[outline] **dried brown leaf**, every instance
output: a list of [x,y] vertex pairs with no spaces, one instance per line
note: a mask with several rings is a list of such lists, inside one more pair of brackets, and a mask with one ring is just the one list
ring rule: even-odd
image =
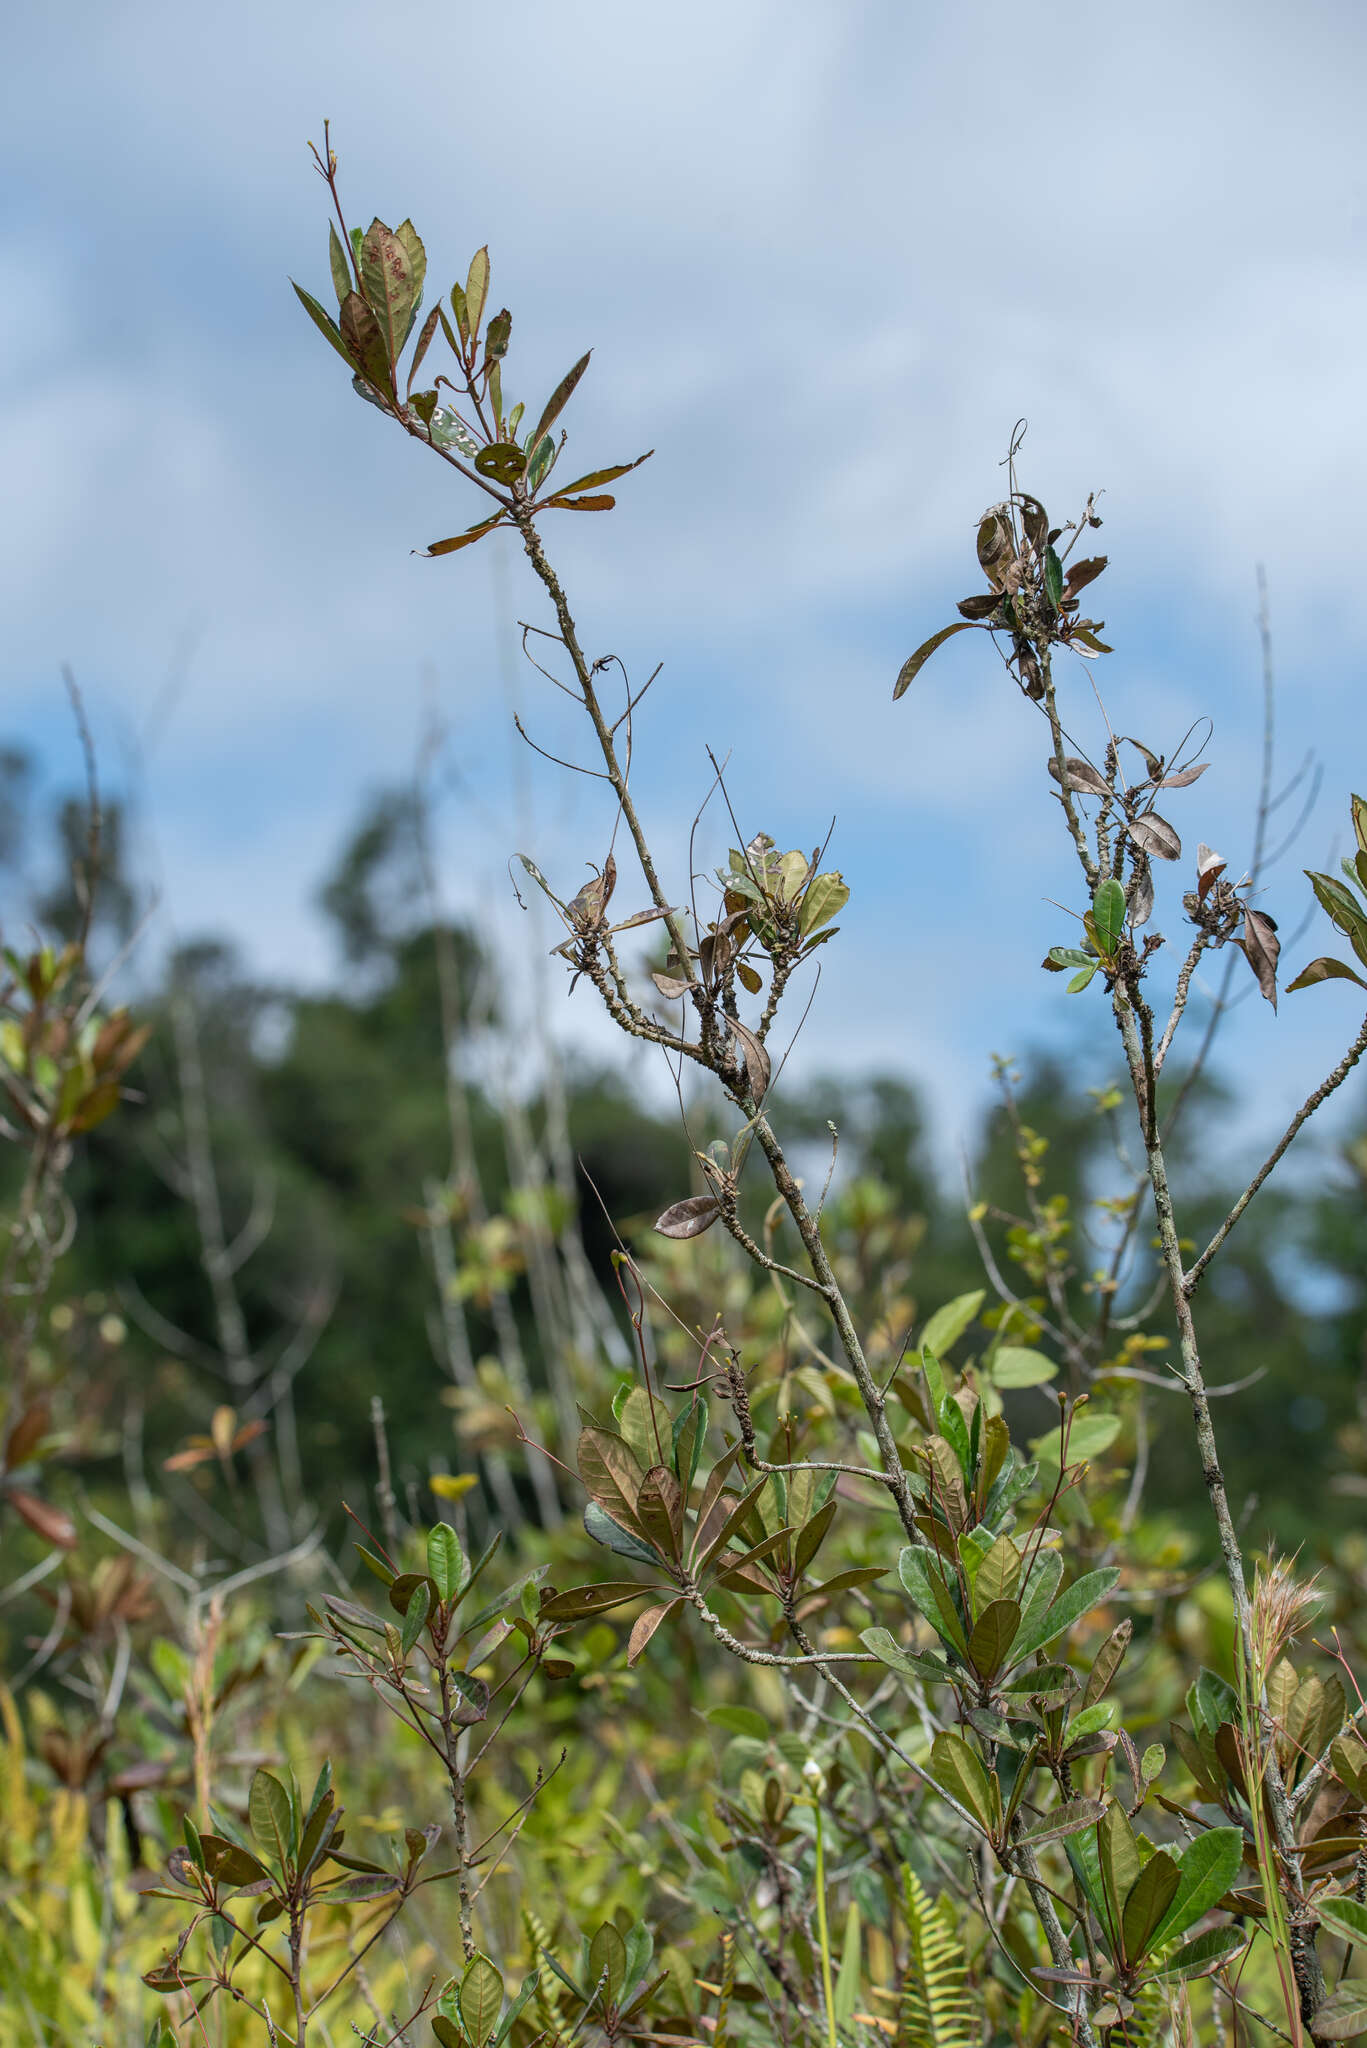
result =
[[761,1102],[769,1087],[772,1069],[771,1062],[767,1049],[749,1028],[734,1019],[727,1019],[728,1024],[741,1046],[751,1094],[756,1104]]
[[1130,917],[1133,925],[1139,927],[1148,922],[1154,907],[1154,888],[1151,864],[1146,856],[1140,855],[1132,881],[1129,902]]
[[1256,977],[1261,992],[1276,1011],[1277,1005],[1276,973],[1280,947],[1275,921],[1265,913],[1246,906],[1243,939],[1236,942],[1244,953]]
[[1203,843],[1199,843],[1197,851],[1197,871],[1198,897],[1203,901],[1210,889],[1224,872],[1227,865],[1223,857]]
[[[1089,794],[1104,796],[1110,794],[1110,787],[1102,775],[1086,761],[1077,757],[1067,756],[1064,763],[1067,787],[1071,790]],[[1051,757],[1048,762],[1048,771],[1055,781],[1059,781],[1059,770],[1057,760]]]
[[657,1218],[654,1229],[669,1238],[682,1239],[694,1237],[706,1231],[721,1213],[720,1203],[715,1196],[702,1195],[685,1199],[672,1205]]
[[645,1650],[654,1634],[663,1623],[682,1603],[681,1597],[669,1600],[644,1610],[634,1623],[628,1641],[627,1662],[630,1667],[637,1662]]
[[1071,597],[1096,579],[1107,567],[1108,557],[1103,556],[1083,560],[1070,565],[1067,570],[1064,586],[1065,596]]
[[1156,813],[1147,812],[1131,820],[1128,826],[1129,837],[1146,853],[1166,860],[1177,860],[1181,853],[1181,841],[1173,827]]

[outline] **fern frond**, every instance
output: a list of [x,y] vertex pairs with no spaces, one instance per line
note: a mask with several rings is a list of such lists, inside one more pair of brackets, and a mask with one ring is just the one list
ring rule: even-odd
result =
[[966,1956],[962,1946],[910,1867],[903,1867],[905,1913],[909,1939],[909,1958],[900,2004],[897,2048],[973,2048],[978,2032],[968,1996]]

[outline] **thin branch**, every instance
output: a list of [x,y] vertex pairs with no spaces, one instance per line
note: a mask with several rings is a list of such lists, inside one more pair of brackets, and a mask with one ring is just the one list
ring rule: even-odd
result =
[[1305,1122],[1339,1086],[1356,1065],[1367,1045],[1367,1016],[1363,1022],[1348,1052],[1295,1114],[1283,1135],[1221,1224],[1207,1246],[1183,1278],[1183,1289],[1188,1298],[1193,1293],[1208,1265],[1263,1184],[1280,1160]]

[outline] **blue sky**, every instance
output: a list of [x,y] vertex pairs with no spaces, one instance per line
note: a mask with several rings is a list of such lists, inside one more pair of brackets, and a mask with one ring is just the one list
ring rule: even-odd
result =
[[[1357,526],[1367,446],[1360,340],[1367,327],[1367,166],[1358,143],[1367,18],[1356,5],[1093,8],[695,1],[686,11],[594,0],[385,8],[244,0],[225,16],[148,1],[26,10],[9,25],[1,155],[10,201],[0,233],[0,436],[9,507],[0,578],[7,730],[74,768],[57,672],[69,660],[86,690],[109,778],[133,783],[170,931],[228,930],[266,975],[314,981],[333,964],[310,900],[368,789],[411,773],[426,703],[438,707],[459,773],[441,825],[447,899],[480,920],[522,980],[530,937],[506,884],[506,855],[521,843],[570,891],[607,844],[599,792],[516,754],[510,709],[555,753],[576,746],[571,707],[507,655],[515,620],[545,617],[524,563],[492,546],[434,564],[410,552],[477,516],[451,475],[359,403],[287,289],[289,275],[327,294],[325,195],[304,150],[329,115],[353,219],[414,217],[439,284],[490,243],[496,300],[515,315],[508,387],[536,402],[587,345],[595,357],[570,414],[572,472],[656,447],[609,517],[547,527],[588,645],[661,676],[639,719],[636,793],[676,877],[708,772],[702,743],[731,753],[731,794],[745,826],[810,846],[837,816],[832,856],[855,888],[797,1057],[807,1068],[891,1066],[932,1081],[945,1156],[982,1096],[988,1054],[1104,1030],[1036,966],[1077,892],[1044,780],[1041,727],[976,634],[946,648],[896,707],[890,689],[900,661],[978,582],[971,542],[1014,420],[1030,419],[1021,478],[1059,517],[1104,488],[1108,659],[1097,674],[1114,726],[1164,748],[1209,713],[1215,766],[1169,813],[1184,838],[1247,859],[1259,746],[1255,563],[1271,578],[1284,768],[1316,750],[1325,790],[1300,851],[1263,899],[1289,931],[1367,773],[1367,616]],[[1257,1080],[1247,1142],[1277,1122],[1342,1049],[1357,1022],[1348,991],[1331,988],[1238,1012],[1228,1051]],[[582,987],[554,1016],[567,1039],[601,1050],[612,1043]],[[1070,676],[1078,738],[1095,747],[1099,721],[1083,669]],[[1178,939],[1186,860],[1154,922]]]

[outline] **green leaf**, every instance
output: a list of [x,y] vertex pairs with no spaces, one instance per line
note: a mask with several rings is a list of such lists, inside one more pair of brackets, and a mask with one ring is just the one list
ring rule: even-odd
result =
[[627,1959],[625,1942],[619,1930],[611,1922],[601,1925],[589,1944],[589,1988],[597,1988],[604,2006],[617,2004],[625,1977]]
[[1092,1827],[1104,1815],[1105,1807],[1100,1800],[1089,1798],[1079,1798],[1063,1804],[1023,1830],[1020,1838],[1024,1843],[1036,1845],[1078,1834],[1084,1829]]
[[1062,1558],[1057,1550],[1044,1550],[1038,1554],[1019,1595],[1022,1606],[1022,1623],[1018,1641],[1026,1639],[1044,1624],[1044,1617],[1057,1589],[1063,1570]]
[[531,436],[531,443],[533,447],[545,435],[549,433],[569,400],[587,368],[590,360],[591,350],[582,356],[565,376],[550,397]]
[[1346,964],[1331,956],[1322,956],[1310,963],[1287,987],[1286,993],[1295,992],[1314,984],[1333,979],[1348,980],[1367,990],[1367,982]]
[[354,287],[354,281],[346,253],[334,227],[329,223],[329,261],[332,278],[339,307]]
[[816,875],[810,882],[802,899],[799,917],[799,932],[805,936],[825,925],[844,908],[850,898],[850,890],[837,870]]
[[1096,968],[1096,956],[1081,948],[1064,946],[1051,946],[1044,965],[1056,971],[1063,971],[1069,968]]
[[625,1939],[626,1951],[626,1965],[619,2001],[625,2006],[642,1982],[650,1966],[654,1951],[654,1937],[646,1923],[637,1922],[629,1929]]
[[[487,245],[480,248],[472,258],[462,298],[462,307],[469,334],[477,339],[487,298],[490,279],[490,261]],[[458,319],[462,309],[457,307]]]
[[985,1297],[985,1290],[978,1289],[957,1297],[940,1308],[929,1319],[921,1336],[921,1350],[932,1354],[937,1361],[946,1356],[971,1325],[978,1313]]
[[671,1447],[676,1472],[686,1494],[694,1482],[704,1449],[709,1420],[707,1402],[696,1393],[692,1403],[674,1422]]
[[1123,1906],[1130,1889],[1140,1875],[1140,1852],[1133,1828],[1121,1804],[1113,1800],[1098,1825],[1096,1833],[1101,1877],[1108,1909],[1108,1919],[1113,1939],[1118,1939]]
[[496,370],[498,364],[507,352],[510,340],[511,314],[505,307],[490,321],[486,339],[485,362]]
[[388,364],[397,364],[417,304],[410,258],[397,236],[378,218],[373,220],[362,241],[359,266],[363,294],[376,318]]
[[[1121,1430],[1121,1419],[1117,1414],[1089,1413],[1074,1422],[1068,1437],[1068,1458],[1070,1465],[1100,1456],[1115,1440]],[[1056,1428],[1031,1441],[1032,1452],[1042,1465],[1057,1467],[1060,1453],[1059,1432]]]
[[874,1627],[864,1630],[859,1638],[865,1647],[902,1677],[935,1683],[944,1683],[949,1675],[946,1667],[933,1661],[928,1657],[903,1650],[887,1629]]
[[1121,1922],[1121,1945],[1126,1962],[1132,1966],[1141,1960],[1159,1923],[1171,1904],[1178,1888],[1180,1877],[1178,1866],[1166,1851],[1158,1850],[1144,1865],[1125,1898]]
[[505,2041],[518,2017],[539,1988],[540,1972],[533,1971],[524,1977],[522,1984],[499,2025],[494,2038],[495,2048]]
[[1021,1611],[1015,1600],[999,1599],[991,1602],[985,1607],[968,1640],[967,1659],[984,1682],[993,1680],[1006,1660],[1020,1625]]
[[1351,2039],[1367,2034],[1367,1985],[1360,1980],[1341,1985],[1314,2013],[1311,2023],[1312,2034],[1317,2041]]
[[645,1597],[655,1589],[630,1582],[598,1582],[553,1595],[539,1610],[543,1619],[555,1621],[572,1621],[607,1612],[632,1600]]
[[967,1656],[967,1643],[962,1623],[933,1551],[923,1546],[906,1546],[899,1556],[899,1575],[904,1588],[913,1603],[936,1631],[962,1658]]
[[425,248],[410,219],[405,219],[394,232],[407,260],[413,297],[404,334],[406,340],[420,306],[427,272],[427,261]]
[[458,1995],[458,2006],[460,2017],[473,2048],[483,2048],[496,2028],[502,2008],[503,1980],[495,1965],[483,1953],[477,1952],[466,1966],[461,1979]]
[[458,1595],[468,1571],[468,1566],[455,1530],[449,1524],[439,1523],[430,1531],[427,1541],[427,1571],[435,1584],[441,1601],[448,1602]]
[[658,1567],[662,1561],[655,1551],[640,1537],[620,1525],[596,1502],[589,1502],[585,1509],[583,1519],[585,1529],[592,1539],[617,1554]]
[[1230,1889],[1241,1867],[1243,1851],[1242,1830],[1231,1827],[1210,1829],[1189,1844],[1179,1860],[1179,1887],[1156,1933],[1154,1945],[1176,1938],[1197,1921]]
[[355,362],[337,326],[318,301],[291,279],[292,287],[300,301],[320,331],[351,370],[355,370]]
[[1064,579],[1064,573],[1060,559],[1054,548],[1051,546],[1046,549],[1044,571],[1045,590],[1052,608],[1057,611],[1062,600]]
[[1106,960],[1112,959],[1124,929],[1126,910],[1125,890],[1121,882],[1114,878],[1109,878],[1100,884],[1093,899],[1092,916],[1099,951]]
[[1021,1347],[1004,1345],[997,1350],[991,1361],[990,1374],[993,1383],[1001,1389],[1017,1389],[1046,1383],[1057,1375],[1058,1365],[1039,1352]]
[[1057,1598],[1045,1613],[1023,1623],[1013,1647],[1015,1660],[1019,1662],[1053,1641],[1085,1613],[1107,1597],[1120,1576],[1118,1568],[1108,1567],[1084,1575]]
[[936,1443],[947,1443],[959,1468],[959,1472],[966,1483],[972,1476],[973,1462],[969,1430],[958,1402],[949,1396],[942,1404],[940,1414],[942,1437],[928,1439],[926,1447],[934,1458]]
[[1367,1906],[1350,1897],[1318,1898],[1315,1908],[1323,1925],[1346,1941],[1355,1945],[1367,1943]]
[[1200,1935],[1157,1966],[1155,1973],[1161,1981],[1188,1980],[1211,1974],[1229,1962],[1246,1947],[1249,1937],[1248,1932],[1236,1926],[1224,1926]]
[[1100,1701],[1110,1685],[1123,1660],[1133,1633],[1133,1622],[1128,1617],[1117,1625],[1101,1646],[1095,1658],[1083,1692],[1082,1705],[1085,1710]]
[[533,445],[529,457],[526,477],[528,493],[535,494],[551,468],[555,452],[555,444],[548,434]]
[[206,1834],[201,1839],[202,1858],[201,1867],[219,1884],[235,1888],[259,1882],[269,1874],[260,1860],[249,1851],[216,1834]]
[[478,474],[507,487],[522,476],[527,466],[527,458],[523,451],[513,443],[500,441],[489,444],[475,456],[473,466]]
[[1010,1537],[1004,1534],[996,1539],[983,1557],[973,1583],[975,1606],[980,1614],[994,1601],[1015,1601],[1019,1585],[1022,1561],[1020,1552]]
[[804,1575],[815,1558],[835,1518],[838,1503],[830,1498],[802,1527],[796,1541],[794,1553],[794,1567],[798,1576]]
[[614,465],[591,472],[561,487],[562,496],[587,490],[613,481],[629,473],[649,459],[654,451],[650,450],[631,463]]
[[1349,939],[1359,960],[1367,964],[1367,915],[1349,890],[1331,877],[1311,871],[1305,871],[1320,904],[1336,927]]
[[737,1705],[727,1705],[706,1710],[703,1718],[712,1724],[720,1727],[732,1734],[747,1737],[755,1741],[767,1743],[770,1733],[770,1727],[764,1716],[753,1709]]
[[258,1769],[254,1774],[249,1793],[248,1816],[252,1834],[258,1845],[276,1856],[282,1868],[290,1857],[294,1844],[290,1801],[284,1786],[266,1770]]
[[431,1596],[427,1578],[418,1581],[411,1595],[405,1612],[400,1635],[401,1653],[406,1657],[412,1651],[421,1635],[431,1609]]
[[845,1934],[833,2001],[833,2018],[838,2026],[847,2026],[853,2017],[858,2000],[861,1980],[862,1942],[862,1917],[858,1902],[852,1899],[847,1910]]
[[949,638],[962,631],[975,629],[978,623],[960,619],[930,637],[903,664],[896,681],[893,694],[894,701],[900,699],[932,654]]
[[374,311],[360,292],[352,291],[342,305],[339,320],[340,333],[348,355],[362,376],[377,393],[389,397],[392,387],[391,367],[381,327]]
[[993,1831],[995,1811],[987,1773],[981,1760],[963,1739],[951,1731],[940,1731],[932,1745],[931,1760],[934,1778],[978,1823],[987,1835]]
[[1070,994],[1082,993],[1089,986],[1097,971],[1095,964],[1091,964],[1081,969],[1069,979],[1065,986],[1065,993]]

